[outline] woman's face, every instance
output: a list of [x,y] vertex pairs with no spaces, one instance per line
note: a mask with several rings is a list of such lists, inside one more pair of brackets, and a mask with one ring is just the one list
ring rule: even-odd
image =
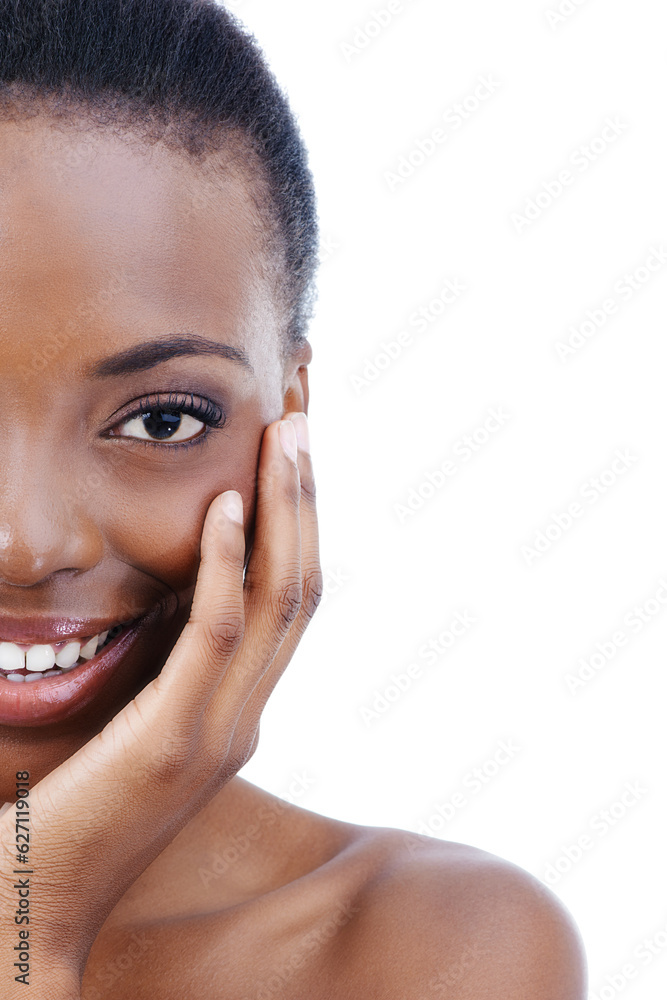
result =
[[[113,624],[143,619],[115,643],[118,651],[98,676],[91,667],[29,683],[0,679],[0,796],[11,797],[15,769],[29,769],[35,782],[97,733],[160,669],[186,621],[194,591],[202,525],[211,500],[229,487],[243,495],[249,554],[254,519],[257,461],[264,428],[290,410],[307,410],[309,344],[284,367],[280,355],[280,310],[272,293],[272,270],[263,250],[263,234],[250,183],[236,173],[214,183],[182,156],[96,131],[55,130],[42,118],[0,125],[0,368],[3,390],[0,438],[0,640],[28,646],[102,631]],[[160,415],[160,406],[172,410],[194,404],[198,414]]]

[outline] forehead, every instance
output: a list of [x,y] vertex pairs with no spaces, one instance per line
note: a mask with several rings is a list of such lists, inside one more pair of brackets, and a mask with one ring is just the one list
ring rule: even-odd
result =
[[83,127],[54,128],[46,121],[33,119],[18,123],[0,122],[0,339],[19,336],[28,349],[30,340],[53,334],[76,313],[84,326],[93,313],[94,327],[121,347],[127,346],[125,331],[174,333],[186,327],[244,346],[259,364],[273,365],[278,354],[279,324],[266,237],[249,169],[244,174],[238,155],[224,171],[207,169],[158,144],[148,146],[129,136]]

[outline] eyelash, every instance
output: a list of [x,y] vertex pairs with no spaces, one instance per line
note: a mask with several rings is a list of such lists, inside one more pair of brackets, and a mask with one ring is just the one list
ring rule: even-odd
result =
[[142,397],[131,411],[124,414],[116,422],[111,430],[137,417],[156,411],[184,414],[192,416],[206,424],[208,429],[189,440],[181,442],[161,442],[121,435],[113,435],[125,441],[130,440],[134,443],[168,450],[185,449],[201,443],[208,438],[211,429],[221,428],[226,423],[226,416],[221,408],[205,397],[198,397],[191,393],[169,392],[165,397],[165,393],[155,393]]

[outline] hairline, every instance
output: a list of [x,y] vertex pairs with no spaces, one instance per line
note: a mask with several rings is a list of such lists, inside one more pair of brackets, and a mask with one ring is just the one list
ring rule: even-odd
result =
[[[307,336],[297,339],[289,336],[288,322],[290,277],[282,228],[274,208],[266,167],[246,131],[240,126],[227,124],[205,128],[206,137],[200,149],[186,146],[177,128],[171,131],[172,119],[160,109],[157,114],[141,100],[117,94],[110,95],[111,117],[104,117],[105,107],[89,101],[84,94],[65,90],[50,94],[29,86],[16,96],[5,91],[0,102],[0,125],[8,121],[18,125],[38,118],[61,134],[95,132],[112,135],[130,147],[145,151],[157,145],[189,167],[202,183],[213,183],[232,178],[238,180],[246,191],[258,224],[256,234],[261,241],[261,258],[255,262],[261,277],[269,287],[279,320],[279,356],[283,366],[307,341]],[[181,127],[189,122],[194,132],[198,120],[194,114],[178,113],[176,122]]]

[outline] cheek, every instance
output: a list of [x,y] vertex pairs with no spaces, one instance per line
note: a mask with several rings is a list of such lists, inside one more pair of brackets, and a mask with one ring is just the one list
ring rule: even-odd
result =
[[193,595],[200,558],[201,535],[208,507],[218,494],[229,489],[236,489],[243,498],[246,539],[255,520],[257,451],[250,446],[245,449],[245,457],[225,462],[226,470],[221,474],[215,460],[190,472],[163,469],[160,475],[140,475],[137,470],[116,494],[116,503],[102,514],[105,534],[110,551],[127,566],[153,581],[158,581],[185,600]]

